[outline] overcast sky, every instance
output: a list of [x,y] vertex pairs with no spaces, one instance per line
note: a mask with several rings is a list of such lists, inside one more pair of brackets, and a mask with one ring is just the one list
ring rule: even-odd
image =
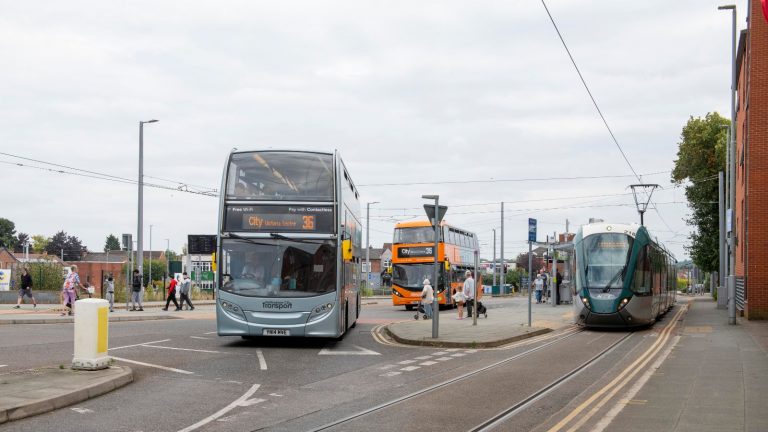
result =
[[[564,232],[567,219],[573,231],[592,216],[619,223],[640,221],[628,185],[639,182],[632,169],[647,183],[661,184],[645,217],[646,226],[682,260],[689,233],[684,191],[669,184],[682,129],[689,117],[715,111],[729,117],[731,17],[713,0],[547,0],[547,4],[571,52],[632,168],[624,159],[594,107],[540,1],[238,1],[24,2],[0,0],[0,152],[1,216],[15,222],[17,231],[50,236],[61,230],[81,238],[90,250],[102,250],[107,234],[134,233],[137,228],[137,185],[39,169],[49,163],[137,180],[139,120],[160,119],[144,127],[145,182],[194,190],[219,189],[224,161],[230,149],[295,148],[340,152],[361,192],[363,218],[366,202],[380,202],[370,207],[371,246],[391,241],[394,222],[423,217],[421,194],[439,194],[441,203],[449,206],[446,221],[479,234],[483,257],[492,257],[493,229],[501,226],[500,202],[505,202],[505,258],[526,250],[527,218],[537,218],[542,242],[546,232]],[[144,194],[145,250],[149,248],[149,228],[152,224],[152,248],[180,251],[189,233],[216,233],[218,199],[184,192],[147,187]],[[745,26],[746,1],[737,1],[739,30]]]

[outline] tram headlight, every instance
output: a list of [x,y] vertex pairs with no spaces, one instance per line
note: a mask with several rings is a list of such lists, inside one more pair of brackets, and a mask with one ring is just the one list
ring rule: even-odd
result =
[[617,310],[622,310],[628,303],[630,299],[629,298],[625,298],[621,300],[618,306]]
[[324,304],[318,305],[313,308],[309,317],[308,322],[316,321],[321,319],[328,315],[334,308],[334,302],[330,302]]
[[587,297],[581,296],[580,295],[580,299],[583,304],[586,308],[591,310],[589,303],[589,301]]
[[220,303],[221,308],[227,313],[238,319],[244,320],[245,322],[246,318],[245,313],[242,308],[235,304],[231,302],[225,300],[221,300]]

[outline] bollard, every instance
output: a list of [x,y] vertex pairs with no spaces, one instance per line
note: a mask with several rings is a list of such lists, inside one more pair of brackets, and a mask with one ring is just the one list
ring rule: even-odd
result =
[[109,305],[108,301],[101,299],[84,299],[75,302],[74,349],[74,355],[72,363],[72,369],[83,370],[97,370],[109,367],[110,359],[107,353],[108,349],[108,321]]

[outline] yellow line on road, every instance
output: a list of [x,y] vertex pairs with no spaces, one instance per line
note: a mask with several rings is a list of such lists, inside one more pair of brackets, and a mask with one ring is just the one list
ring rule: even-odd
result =
[[567,432],[575,431],[587,421],[612,397],[638,373],[641,371],[643,366],[649,362],[656,353],[661,349],[668,339],[672,330],[676,325],[678,320],[687,309],[687,305],[677,312],[671,321],[662,331],[659,338],[643,354],[609,383],[576,408],[547,432],[558,432],[586,409],[598,399],[608,392],[611,391],[600,403],[587,413],[572,427]]

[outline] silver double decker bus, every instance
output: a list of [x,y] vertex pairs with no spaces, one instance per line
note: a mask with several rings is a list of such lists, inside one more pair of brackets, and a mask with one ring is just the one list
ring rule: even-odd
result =
[[358,191],[338,153],[284,150],[244,151],[232,150],[224,168],[220,200],[216,262],[217,266],[217,331],[220,336],[241,336],[245,338],[260,336],[317,337],[341,338],[349,328],[355,326],[361,307],[360,279],[362,248],[359,196]]

